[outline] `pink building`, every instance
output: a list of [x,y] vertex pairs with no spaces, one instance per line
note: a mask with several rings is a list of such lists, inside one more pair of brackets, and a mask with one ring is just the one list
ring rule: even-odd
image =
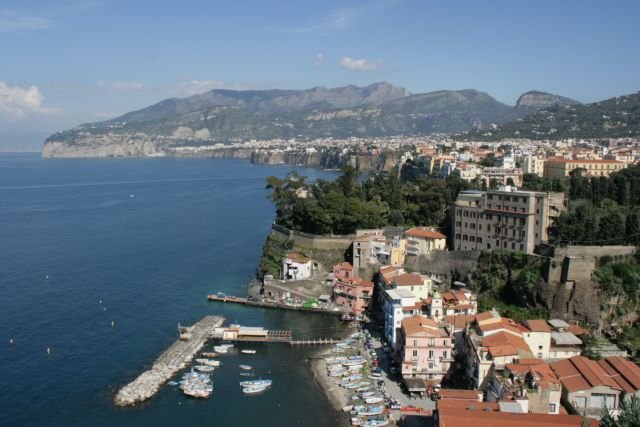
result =
[[347,310],[354,315],[360,315],[365,311],[368,306],[373,293],[373,283],[353,276],[353,269],[351,264],[345,262],[334,266],[333,269],[334,276],[333,283],[333,288],[334,302]]
[[403,344],[402,357],[402,375],[404,379],[411,378],[419,378],[433,381],[435,386],[448,372],[453,360],[454,339],[449,330],[440,327],[434,320],[425,316],[415,315],[402,320],[402,329],[401,340]]
[[333,266],[333,273],[334,281],[333,283],[335,287],[336,279],[351,279],[354,277],[353,272],[353,266],[348,262],[343,262]]

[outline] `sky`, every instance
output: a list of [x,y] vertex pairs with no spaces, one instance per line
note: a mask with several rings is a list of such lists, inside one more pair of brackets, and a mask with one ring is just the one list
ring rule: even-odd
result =
[[84,123],[108,119],[171,97],[182,97],[216,88],[241,89],[301,89],[319,86],[365,85],[382,80],[418,93],[436,90],[474,88],[488,93],[500,101],[513,106],[521,93],[534,89],[567,96],[586,103],[640,91],[640,1],[538,0],[534,2],[511,0],[451,0],[291,1],[239,0],[232,1],[190,0],[173,1],[157,0],[0,0],[0,146],[39,146],[48,134]]

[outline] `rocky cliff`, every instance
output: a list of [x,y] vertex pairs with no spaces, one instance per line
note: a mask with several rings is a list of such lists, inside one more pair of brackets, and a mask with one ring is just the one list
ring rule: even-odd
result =
[[566,97],[539,91],[532,90],[534,91],[529,91],[521,95],[517,101],[516,108],[529,108],[535,110],[535,109],[546,108],[556,106],[564,106],[581,104],[577,101]]

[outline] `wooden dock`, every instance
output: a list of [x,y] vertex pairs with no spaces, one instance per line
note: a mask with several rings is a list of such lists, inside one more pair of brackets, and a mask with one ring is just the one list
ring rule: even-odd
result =
[[114,399],[115,404],[119,406],[128,406],[149,399],[158,391],[162,384],[166,382],[177,372],[185,367],[202,348],[208,339],[213,336],[215,328],[222,325],[224,318],[219,316],[206,316],[191,327],[180,327],[181,336],[188,336],[189,340],[178,340],[157,359],[150,370],[143,373],[133,381],[122,388],[116,395]]
[[316,308],[297,306],[293,306],[276,302],[258,301],[242,297],[230,296],[226,296],[222,297],[217,295],[208,295],[207,297],[209,301],[229,303],[239,304],[243,305],[259,307],[275,309],[280,309],[298,311],[318,313],[338,315],[344,314],[344,311],[337,311],[320,308]]
[[332,345],[341,342],[341,340],[330,338],[317,338],[315,339],[300,340],[292,341],[288,342],[293,346],[304,345]]

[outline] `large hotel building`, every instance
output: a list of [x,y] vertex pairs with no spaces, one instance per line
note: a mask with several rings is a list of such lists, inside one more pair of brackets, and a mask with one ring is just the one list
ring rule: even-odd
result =
[[586,171],[585,176],[593,176],[598,177],[603,176],[608,177],[611,173],[620,171],[627,165],[621,161],[613,160],[574,160],[555,157],[557,158],[549,158],[545,160],[543,168],[544,168],[543,177],[550,179],[562,179],[569,176],[571,171],[578,169],[583,169]]
[[549,192],[519,191],[512,187],[504,186],[498,190],[478,191],[464,191],[459,194],[454,206],[453,234],[455,250],[475,250],[492,249],[515,250],[533,254],[535,246],[548,240],[548,229],[566,208],[564,193]]

